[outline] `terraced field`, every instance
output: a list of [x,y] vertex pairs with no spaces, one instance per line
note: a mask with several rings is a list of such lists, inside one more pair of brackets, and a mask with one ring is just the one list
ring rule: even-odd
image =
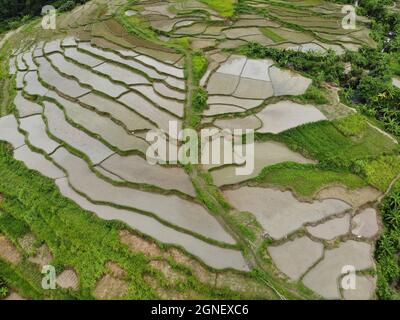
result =
[[[17,258],[21,251],[31,260],[45,255],[62,269],[58,282],[63,295],[69,287],[78,298],[87,295],[102,299],[119,298],[238,298],[288,299],[295,298],[355,299],[375,299],[376,278],[373,251],[381,226],[377,205],[385,189],[380,189],[366,177],[349,169],[356,161],[370,161],[389,156],[399,162],[397,140],[364,119],[357,137],[343,132],[346,119],[354,116],[354,110],[338,102],[337,91],[331,89],[326,103],[318,104],[306,95],[315,87],[314,79],[281,67],[272,59],[253,59],[234,51],[244,44],[256,42],[271,48],[323,52],[332,49],[338,54],[376,43],[368,36],[367,19],[362,18],[356,30],[344,30],[340,23],[343,17],[339,6],[322,1],[239,1],[227,9],[205,1],[116,1],[94,0],[58,17],[57,31],[45,31],[37,24],[12,36],[4,50],[8,50],[7,73],[12,82],[8,90],[14,93],[10,104],[1,96],[7,110],[0,119],[0,140],[10,143],[14,158],[41,175],[31,176],[57,187],[47,194],[69,202],[74,209],[69,217],[55,210],[53,219],[41,212],[42,226],[37,225],[26,215],[13,214],[13,208],[26,203],[13,189],[7,190],[8,181],[1,184],[0,231],[5,234],[8,251],[0,249],[0,264],[4,261],[15,268],[24,268]],[[252,129],[256,132],[255,149],[244,157],[254,156],[254,172],[238,177],[236,170],[247,163],[229,157],[218,164],[181,165],[171,154],[156,166],[145,160],[150,145],[145,135],[156,128],[166,132],[165,139],[179,146],[183,140],[169,130],[171,120],[177,122],[177,128],[217,129],[210,139],[225,141],[219,130]],[[70,250],[40,231],[44,224],[54,225],[58,216],[68,226],[76,210],[93,213],[101,219],[94,220],[119,240],[108,243],[99,239],[103,251],[129,252],[129,260],[112,254],[99,258],[97,270],[89,271],[76,260],[64,260],[60,255]],[[32,235],[41,246],[29,252],[18,242],[22,238],[6,228],[1,218],[7,213],[30,229],[22,235]],[[345,265],[354,265],[359,285],[355,290],[345,290],[340,286]],[[78,241],[56,225],[53,236]],[[201,111],[195,108],[195,98],[200,91],[205,97]],[[17,165],[11,159],[1,163],[3,169]],[[209,157],[213,151],[209,140],[203,150]],[[233,138],[236,148],[243,147],[243,139]],[[137,273],[143,283],[132,283]],[[2,146],[3,158],[11,151]],[[196,57],[203,59],[198,72]],[[129,269],[142,264],[140,271]],[[336,160],[345,164],[332,167]]]

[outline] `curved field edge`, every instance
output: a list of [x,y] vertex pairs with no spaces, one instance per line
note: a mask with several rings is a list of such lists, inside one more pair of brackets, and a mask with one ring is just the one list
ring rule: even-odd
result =
[[[126,280],[130,287],[124,299],[156,299],[160,297],[155,290],[144,278],[148,275],[154,277],[160,287],[184,293],[188,291],[194,292],[200,297],[211,299],[232,299],[259,298],[274,299],[274,294],[262,295],[236,292],[228,288],[219,288],[199,281],[190,268],[181,265],[169,258],[168,262],[171,268],[183,274],[183,279],[172,286],[164,276],[150,265],[151,259],[141,252],[133,252],[119,239],[119,231],[130,229],[123,224],[115,221],[108,222],[98,218],[92,213],[84,210],[71,201],[63,197],[52,181],[27,168],[20,162],[14,160],[9,145],[0,142],[0,170],[2,177],[0,184],[0,193],[3,199],[0,205],[0,230],[19,250],[23,257],[17,265],[13,265],[0,258],[0,277],[6,280],[8,286],[27,298],[40,299],[46,298],[59,299],[93,299],[93,291],[98,280],[107,273],[106,262],[113,261],[126,271]],[[78,275],[80,287],[78,291],[58,289],[54,290],[42,290],[41,285],[42,275],[38,266],[28,261],[29,255],[21,249],[19,239],[27,234],[33,234],[36,239],[35,247],[47,244],[53,256],[52,264],[58,272],[72,267]],[[249,274],[231,271],[215,271],[203,265],[204,269],[220,275],[232,273],[251,283],[257,282],[257,278]],[[164,254],[173,247],[154,242],[159,248]],[[154,241],[143,235],[138,234],[143,240]]]
[[[191,120],[193,118],[191,117],[188,119]],[[330,160],[329,158],[328,160]],[[318,150],[317,149],[317,151],[318,151]]]

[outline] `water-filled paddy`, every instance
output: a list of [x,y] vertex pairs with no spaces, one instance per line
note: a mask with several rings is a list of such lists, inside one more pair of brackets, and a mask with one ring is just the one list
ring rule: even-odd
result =
[[114,153],[113,151],[97,140],[80,130],[74,127],[66,121],[63,111],[53,103],[44,102],[45,109],[44,110],[44,115],[47,121],[47,126],[50,133],[60,140],[65,142],[69,145],[87,155],[92,162],[96,164],[102,161]]
[[350,209],[349,205],[339,200],[329,199],[322,201],[316,201],[311,203],[301,202],[295,198],[291,192],[287,191],[283,192],[278,190],[254,187],[244,187],[234,190],[225,190],[224,194],[233,206],[242,211],[247,211],[253,213],[266,231],[275,239],[279,239],[300,228],[304,223],[311,222],[315,222],[327,217],[338,214]]
[[68,178],[71,186],[85,195],[94,201],[112,203],[118,205],[140,210],[154,214],[165,221],[199,234],[217,240],[230,243],[235,243],[232,238],[220,225],[215,218],[208,213],[201,205],[185,200],[174,195],[164,195],[133,189],[132,188],[115,186],[99,178],[92,172],[84,161],[68,152],[64,149],[58,149],[52,156],[55,162],[62,167],[68,172]]

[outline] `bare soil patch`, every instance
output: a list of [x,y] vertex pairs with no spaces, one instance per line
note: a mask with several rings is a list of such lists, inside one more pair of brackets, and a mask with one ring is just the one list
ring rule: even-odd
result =
[[101,278],[93,292],[94,297],[101,300],[108,300],[119,299],[123,298],[126,294],[128,290],[128,284],[124,281],[114,277],[108,274],[107,274]]
[[340,186],[335,186],[333,187],[329,187],[322,190],[317,194],[316,199],[322,200],[323,199],[339,199],[344,201],[350,204],[356,208],[370,202],[375,202],[381,196],[381,192],[371,187],[366,187],[354,190],[348,190],[347,188]]
[[3,235],[0,235],[0,257],[12,264],[16,265],[20,262],[22,257],[21,255],[13,243]]
[[174,270],[166,261],[162,260],[155,260],[150,262],[150,266],[160,271],[169,282],[175,283],[180,281],[184,281],[186,278],[184,275]]
[[108,261],[106,265],[107,269],[110,271],[111,275],[117,278],[124,278],[126,275],[127,274],[125,270],[123,269],[117,264],[111,261]]
[[29,233],[20,238],[18,240],[19,245],[21,246],[23,250],[29,254],[34,252],[34,243],[36,240],[35,236],[31,233]]
[[159,257],[163,255],[163,253],[159,247],[155,244],[149,241],[143,239],[129,232],[129,231],[124,230],[119,233],[121,241],[129,247],[132,251],[136,252],[140,252],[146,255],[146,256],[154,258],[155,257]]
[[168,254],[178,263],[184,265],[192,270],[194,274],[198,279],[201,282],[213,285],[215,284],[216,274],[210,271],[203,267],[200,263],[193,259],[189,257],[180,251],[175,248],[173,248],[168,251]]
[[19,300],[27,300],[25,299],[17,293],[15,292],[11,292],[4,300],[16,301]]
[[74,289],[74,290],[78,289],[79,284],[79,280],[74,270],[70,269],[67,269],[64,271],[58,276],[56,281],[58,285],[62,288],[67,289]]
[[53,258],[51,253],[50,250],[46,244],[43,244],[37,251],[36,255],[27,259],[31,262],[39,265],[42,267],[49,264]]
[[216,282],[216,287],[221,288],[227,287],[233,291],[239,292],[239,293],[250,296],[254,298],[267,298],[271,299],[273,295],[269,288],[265,285],[261,284],[256,281],[235,273],[231,272],[222,273],[217,275]]

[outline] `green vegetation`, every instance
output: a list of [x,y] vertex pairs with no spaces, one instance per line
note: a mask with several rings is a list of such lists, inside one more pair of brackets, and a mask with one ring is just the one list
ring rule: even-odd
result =
[[[62,290],[42,290],[41,285],[42,276],[38,266],[28,261],[26,255],[16,267],[0,259],[0,279],[7,279],[7,286],[0,282],[0,287],[16,289],[21,295],[35,299],[93,299],[92,292],[97,282],[107,271],[105,265],[109,261],[114,261],[128,273],[124,279],[129,285],[127,299],[151,299],[159,297],[152,286],[144,280],[146,275],[156,279],[157,287],[176,291],[183,294],[187,292],[212,299],[233,299],[261,297],[249,292],[242,294],[223,287],[219,288],[201,283],[191,270],[173,261],[168,262],[174,270],[186,270],[183,279],[172,285],[161,272],[150,267],[148,258],[141,252],[133,252],[119,240],[119,230],[128,228],[121,223],[105,221],[86,211],[62,196],[52,180],[45,178],[39,174],[26,168],[22,163],[12,159],[12,149],[1,141],[0,146],[0,193],[4,198],[0,205],[0,231],[15,243],[24,235],[28,233],[33,234],[40,244],[47,244],[53,256],[52,264],[58,271],[71,266],[79,276],[80,287],[78,291]],[[240,275],[243,283],[254,280],[245,275]],[[161,246],[159,250],[166,250],[169,246]],[[5,288],[0,292],[6,292]]]
[[68,293],[64,294],[57,291],[46,292],[48,296],[45,296],[44,292],[41,288],[40,280],[41,276],[39,269],[33,270],[32,265],[25,262],[22,263],[18,266],[12,266],[5,262],[0,259],[0,277],[7,279],[8,293],[11,288],[17,289],[20,294],[26,297],[30,297],[32,299],[44,299],[45,297],[50,298],[69,299],[73,298]]
[[192,57],[193,78],[194,83],[198,83],[206,71],[208,66],[208,62],[207,58],[204,54],[200,52],[196,52]]
[[149,23],[146,19],[139,15],[127,16],[124,14],[119,14],[116,18],[126,30],[128,32],[136,36],[145,38],[155,40],[157,37],[156,33],[151,29],[149,28],[150,24]]
[[366,129],[368,125],[366,120],[363,116],[358,113],[353,114],[342,119],[336,120],[334,123],[335,127],[344,135],[348,137],[352,137],[359,138],[366,132]]
[[[332,122],[324,121],[295,128],[277,135],[259,134],[257,139],[275,139],[285,143],[294,150],[319,161],[319,165],[308,165],[285,163],[265,168],[257,178],[247,182],[289,188],[302,197],[310,197],[327,185],[338,184],[354,189],[369,184],[385,192],[400,171],[399,148],[392,140],[367,124],[367,117],[378,119],[385,128],[400,138],[400,91],[391,85],[391,76],[400,73],[399,53],[400,33],[398,14],[391,14],[375,0],[366,0],[361,3],[361,12],[373,17],[373,33],[379,44],[377,49],[363,48],[357,53],[348,52],[343,56],[338,56],[331,50],[325,54],[300,52],[269,48],[253,42],[235,51],[255,58],[272,58],[282,67],[293,69],[313,79],[313,83],[305,94],[293,99],[318,104],[329,104],[322,85],[323,82],[330,82],[344,88],[343,95],[345,102],[363,112],[365,116],[356,114]],[[191,269],[168,258],[168,266],[186,276],[172,286],[161,272],[149,266],[150,259],[140,252],[133,252],[120,242],[119,231],[128,227],[120,223],[103,221],[61,196],[53,182],[28,169],[12,158],[11,150],[6,144],[0,143],[0,193],[5,197],[0,206],[0,232],[10,239],[23,255],[22,260],[16,267],[0,259],[0,298],[16,288],[22,294],[36,299],[51,298],[69,298],[90,299],[97,282],[107,271],[105,265],[110,260],[121,266],[127,273],[125,281],[129,284],[127,299],[150,299],[159,297],[158,288],[183,293],[192,291],[202,297],[232,299],[244,296],[225,288],[218,288],[200,282]],[[300,284],[289,284],[277,277],[274,269],[262,259],[266,251],[259,253],[262,229],[252,214],[244,212],[237,212],[226,202],[220,189],[215,186],[210,175],[199,168],[187,167],[199,199],[227,229],[238,238],[238,245],[256,267],[251,274],[258,281],[278,290],[287,297],[314,297],[308,292],[304,292]],[[400,216],[399,200],[400,188],[399,184],[389,194],[382,205],[383,217],[386,228],[377,248],[379,283],[378,295],[382,298],[400,298],[396,291],[399,286],[400,268],[398,261]],[[53,263],[60,271],[70,266],[78,273],[81,288],[76,292],[61,290],[46,292],[40,288],[40,275],[38,266],[28,261],[29,254],[19,244],[19,240],[28,233],[36,237],[35,247],[46,243],[54,257]],[[201,114],[207,107],[208,93],[198,85],[207,68],[208,60],[202,52],[190,53],[190,38],[184,37],[169,41],[166,45],[186,55],[189,106],[185,111],[185,127],[200,128]],[[16,1],[13,9],[0,9],[0,32],[23,23],[38,13],[43,1],[33,1],[32,11],[22,9],[30,2]],[[128,32],[140,38],[162,44],[147,20],[139,15],[126,16],[122,5],[117,18]],[[4,114],[9,112],[13,94],[9,86],[14,80],[7,73],[7,49],[0,51],[0,85],[7,94]],[[200,0],[214,9],[223,17],[232,17],[235,13],[235,0]],[[61,0],[52,2],[62,11],[69,10],[82,1]],[[276,43],[286,40],[271,28],[263,27],[262,32]],[[390,42],[384,41],[389,31],[395,31]],[[345,63],[352,63],[350,74],[345,72]],[[145,280],[149,276],[156,280],[157,287]],[[161,251],[168,251],[168,246],[159,245]],[[8,0],[0,0],[0,4],[10,5]],[[269,298],[276,297],[272,290]],[[290,9],[291,4],[281,4]],[[335,1],[347,4],[351,1]]]
[[0,299],[6,297],[8,294],[9,290],[6,283],[3,278],[0,277]]
[[366,185],[366,182],[356,175],[341,171],[333,171],[321,169],[314,165],[291,163],[284,163],[271,166],[263,169],[260,175],[252,181],[256,182],[257,184],[269,186],[281,186],[290,189],[300,196],[305,197],[312,197],[317,192],[323,188],[330,185],[342,185],[350,189],[360,188]]
[[197,52],[192,55],[189,55],[191,62],[191,79],[193,90],[192,88],[191,103],[190,107],[187,111],[187,119],[189,119],[188,124],[190,128],[196,128],[200,125],[202,112],[207,108],[208,92],[204,89],[199,86],[199,81],[206,71],[208,65],[208,61],[205,55],[200,52]]
[[307,103],[311,103],[319,105],[326,104],[330,103],[326,96],[324,90],[314,85],[310,85],[309,87],[304,94],[295,98],[295,100],[299,100]]
[[[0,146],[0,171],[3,178],[0,182],[0,191],[5,198],[1,204],[1,208],[16,219],[20,220],[28,224],[31,230],[40,241],[45,241],[53,254],[55,265],[72,266],[79,274],[83,297],[89,297],[91,288],[95,285],[97,279],[104,271],[106,262],[111,259],[125,268],[134,279],[131,283],[132,288],[131,292],[135,292],[132,298],[142,299],[154,297],[154,293],[141,277],[147,268],[146,259],[141,255],[132,253],[119,242],[116,224],[106,222],[96,218],[91,214],[81,209],[77,205],[61,196],[53,181],[45,178],[34,172],[27,169],[20,163],[12,159],[12,154],[3,142]],[[8,181],[12,181],[11,185]]]
[[284,40],[286,39],[282,37],[274,32],[272,28],[265,27],[261,27],[263,28],[260,28],[261,32],[267,37],[273,41],[277,43],[286,41]]
[[400,267],[398,254],[400,251],[400,184],[399,181],[384,199],[380,207],[382,218],[384,225],[384,230],[377,244],[375,256],[377,262],[378,280],[378,286],[377,293],[379,298],[389,300],[389,299],[398,300],[400,299]]
[[15,90],[13,83],[13,77],[9,75],[8,62],[8,58],[10,46],[7,42],[0,50],[0,116],[3,116],[9,113],[10,109],[12,103],[11,102],[14,96]]
[[[386,153],[391,154],[398,151],[398,147],[390,138],[386,137],[374,128],[367,126],[361,138],[354,140],[347,137],[338,130],[333,123],[326,121],[305,125],[285,131],[274,138],[282,141],[295,151],[298,151],[311,158],[320,161],[323,166],[329,168],[350,168],[356,160],[374,158]],[[262,139],[268,139],[269,135],[257,135]]]
[[305,52],[290,50],[286,50],[267,47],[255,42],[253,42],[233,50],[241,54],[257,59],[270,58],[277,62],[280,67],[290,68],[302,73],[311,78],[318,84],[319,84],[323,81],[339,83],[339,82],[344,76],[345,67],[340,57],[336,55],[334,51],[329,51],[325,54],[312,52]]
[[204,89],[198,88],[193,92],[193,98],[192,107],[194,111],[200,113],[204,110],[205,110],[207,106],[208,94]]
[[225,17],[232,17],[234,14],[234,10],[235,12],[234,6],[236,2],[235,0],[217,0],[219,1],[211,0],[199,0],[204,3],[205,3],[218,12],[220,16]]
[[28,225],[23,221],[15,218],[10,214],[3,212],[0,211],[0,229],[2,233],[3,233],[9,238],[15,241],[19,238],[27,234],[30,230]]
[[380,190],[384,192],[388,189],[391,183],[400,173],[400,156],[383,156],[375,160],[369,161],[360,161],[357,163],[360,167],[361,172],[365,176],[368,183]]

